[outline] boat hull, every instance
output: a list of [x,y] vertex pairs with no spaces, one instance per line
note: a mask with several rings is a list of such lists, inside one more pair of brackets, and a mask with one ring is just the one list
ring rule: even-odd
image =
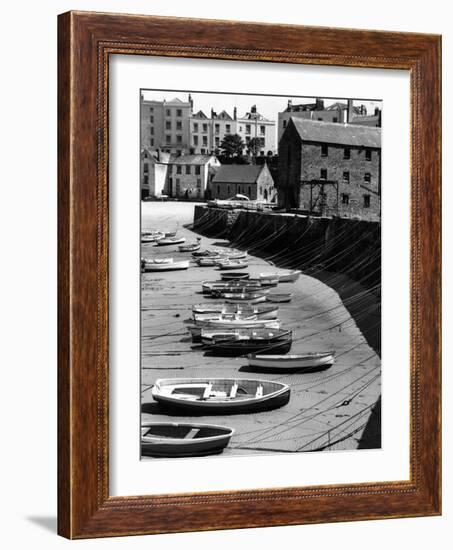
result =
[[209,343],[202,338],[202,341],[206,349],[210,351],[213,355],[220,356],[239,356],[251,354],[276,354],[274,353],[285,354],[291,350],[292,342],[284,340],[280,341],[274,341],[266,343],[262,341],[236,342],[213,342]]
[[189,261],[184,261],[182,262],[175,262],[161,263],[157,264],[151,263],[147,264],[142,268],[144,272],[161,272],[166,271],[185,270],[189,268]]
[[166,238],[160,239],[156,242],[158,246],[171,246],[181,244],[185,242],[185,238],[168,238],[164,237]]
[[243,269],[248,267],[248,263],[246,262],[241,262],[225,263],[219,260],[218,264],[219,270],[226,270]]
[[[221,397],[203,396],[209,381],[204,380],[199,382],[195,379],[189,379],[184,383],[179,379],[174,379],[174,383],[167,386],[168,391],[162,391],[161,380],[157,381],[151,392],[154,400],[167,409],[178,411],[183,411],[187,414],[242,414],[272,410],[286,405],[290,398],[290,387],[284,384],[258,380],[228,379],[214,380],[214,386],[218,387],[218,382],[228,390]],[[262,384],[273,388],[268,390],[260,395],[255,394],[255,389]],[[235,383],[239,387],[238,394],[231,398],[227,393]],[[247,388],[243,394],[239,394],[242,388]]]
[[221,279],[225,281],[234,280],[246,280],[250,278],[250,274],[245,272],[227,272],[221,274]]
[[[228,444],[234,432],[232,428],[211,425],[199,424],[165,423],[146,423],[142,425],[142,429],[150,428],[141,439],[141,452],[143,456],[150,456],[160,458],[180,458],[187,457],[206,456],[216,454],[220,454]],[[195,437],[187,438],[191,436],[195,431]]]
[[281,372],[304,371],[311,371],[321,369],[326,369],[330,367],[334,364],[334,356],[333,352],[328,354],[290,356],[274,357],[271,355],[267,356],[251,355],[248,358],[248,363],[250,367],[264,371]]

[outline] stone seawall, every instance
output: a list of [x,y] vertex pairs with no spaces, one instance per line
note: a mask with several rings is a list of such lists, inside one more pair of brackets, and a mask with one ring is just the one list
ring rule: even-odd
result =
[[241,210],[225,210],[196,205],[194,216],[194,229],[207,235],[216,235],[228,239],[236,246],[249,249],[256,253],[266,253],[275,256],[273,260],[278,265],[320,270],[345,274],[367,287],[374,287],[380,283],[381,239],[381,225],[377,222],[343,218],[320,218],[290,214],[280,214]]

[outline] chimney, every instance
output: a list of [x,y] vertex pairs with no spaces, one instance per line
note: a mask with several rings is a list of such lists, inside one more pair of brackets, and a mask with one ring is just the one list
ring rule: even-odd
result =
[[193,100],[191,95],[189,92],[188,97],[188,101],[190,105],[190,108],[193,109]]
[[316,98],[315,106],[315,110],[320,111],[320,110],[324,110],[324,101],[322,99],[318,98]]
[[215,114],[213,109],[211,106],[211,119],[213,119]]
[[257,108],[256,105],[253,105],[251,108],[251,113],[255,113],[254,114],[257,112]]
[[348,99],[347,106],[347,123],[351,123],[353,119],[353,101],[352,99]]
[[237,109],[238,108],[234,107],[233,112],[233,117],[236,122],[237,119]]
[[288,99],[287,110],[290,111],[292,110],[292,100],[290,99]]

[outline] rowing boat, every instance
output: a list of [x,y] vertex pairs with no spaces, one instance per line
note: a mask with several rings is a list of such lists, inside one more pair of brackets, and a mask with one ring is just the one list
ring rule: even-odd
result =
[[239,313],[245,315],[257,315],[258,317],[271,319],[277,317],[278,310],[278,306],[263,304],[250,305],[246,304],[232,304],[213,302],[211,303],[206,303],[196,304],[192,306],[192,310],[194,317],[197,315],[203,316],[208,315],[213,315],[229,313]]
[[155,242],[165,236],[163,232],[157,231],[146,231],[141,233],[141,242],[144,243],[150,243]]
[[221,274],[221,280],[227,281],[232,280],[246,280],[250,278],[250,274],[246,272],[227,272]]
[[255,304],[267,301],[266,300],[266,296],[263,292],[257,293],[253,293],[245,292],[240,294],[230,293],[222,293],[221,297],[229,304],[240,304],[242,303]]
[[311,370],[321,368],[329,368],[334,362],[335,352],[330,351],[328,352],[311,352],[303,354],[279,355],[248,355],[248,362],[249,366],[263,370],[282,371],[288,372],[292,371]]
[[225,304],[224,308],[220,311],[208,313],[193,313],[193,321],[206,321],[227,315],[236,314],[244,318],[256,317],[257,319],[272,320],[276,320],[278,315],[278,308],[261,312],[258,310],[259,304],[255,306],[247,306],[242,307],[238,304],[229,304],[230,307],[234,307],[237,309],[231,310],[226,309],[227,304]]
[[196,259],[197,264],[201,267],[211,267],[216,266],[221,257],[216,256],[212,256],[214,257],[200,257]]
[[162,405],[172,409],[182,410],[186,412],[204,414],[233,414],[258,412],[275,409],[287,404],[290,397],[290,387],[283,383],[264,380],[228,378],[175,378],[157,380],[151,391],[153,399]]
[[292,332],[288,330],[269,328],[246,328],[230,330],[222,329],[223,330],[207,329],[201,330],[201,339],[206,348],[216,355],[228,356],[232,356],[254,354],[270,354],[274,353],[284,354],[290,351],[292,343]]
[[266,298],[268,302],[282,303],[286,302],[290,302],[292,298],[292,293],[269,293]]
[[260,273],[257,278],[261,280],[271,278],[277,278],[279,282],[293,282],[297,280],[301,274],[301,270],[294,270],[284,273],[279,273],[275,272],[269,273]]
[[261,284],[259,281],[239,280],[232,280],[228,281],[220,280],[214,281],[202,281],[202,292],[208,294],[218,290],[239,289],[248,289],[252,288],[255,290],[261,288]]
[[165,264],[174,262],[172,257],[167,257],[169,258],[158,258],[154,259],[146,258],[141,258],[141,262],[142,266],[146,265],[147,264]]
[[227,427],[207,424],[189,423],[180,423],[146,422],[141,425],[141,452],[143,456],[162,457],[172,458],[181,457],[206,456],[221,453],[228,444],[231,438],[234,433],[234,429]]
[[248,262],[244,260],[234,260],[228,259],[224,260],[220,259],[217,264],[219,269],[222,270],[239,269],[243,269],[248,267]]
[[180,244],[185,242],[185,238],[181,237],[171,236],[173,237],[166,237],[158,240],[157,243],[158,246],[167,246]]
[[182,261],[174,262],[174,261],[166,263],[161,263],[145,262],[144,266],[142,266],[142,271],[149,272],[160,271],[158,272],[165,271],[184,270],[189,268],[189,260]]
[[180,245],[178,248],[180,252],[191,252],[195,251],[199,249],[201,245],[198,243],[191,243],[193,244]]
[[258,329],[265,328],[280,329],[280,322],[277,320],[271,320],[247,318],[237,318],[233,319],[221,318],[203,321],[197,321],[194,326],[190,326],[189,329],[194,343],[201,342],[202,340],[202,332],[220,330],[224,331],[242,329]]

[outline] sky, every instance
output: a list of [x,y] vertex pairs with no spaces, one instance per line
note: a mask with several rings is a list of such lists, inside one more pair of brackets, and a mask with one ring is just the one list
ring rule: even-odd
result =
[[[283,111],[287,107],[288,99],[292,100],[293,104],[314,102],[315,98],[303,96],[296,97],[256,95],[241,94],[215,93],[195,92],[191,91],[192,98],[194,102],[194,112],[201,110],[209,117],[211,110],[211,106],[218,114],[224,109],[233,117],[233,108],[237,107],[238,118],[244,116],[246,112],[249,112],[251,106],[256,104],[258,112],[268,119],[278,121],[278,112]],[[142,90],[143,95],[145,100],[170,100],[176,97],[184,101],[187,101],[189,91],[185,90],[164,91],[152,90]],[[382,101],[354,100],[354,105],[365,105],[369,114],[373,114],[375,106],[382,108]],[[346,102],[348,98],[325,98],[325,107],[337,101]]]

